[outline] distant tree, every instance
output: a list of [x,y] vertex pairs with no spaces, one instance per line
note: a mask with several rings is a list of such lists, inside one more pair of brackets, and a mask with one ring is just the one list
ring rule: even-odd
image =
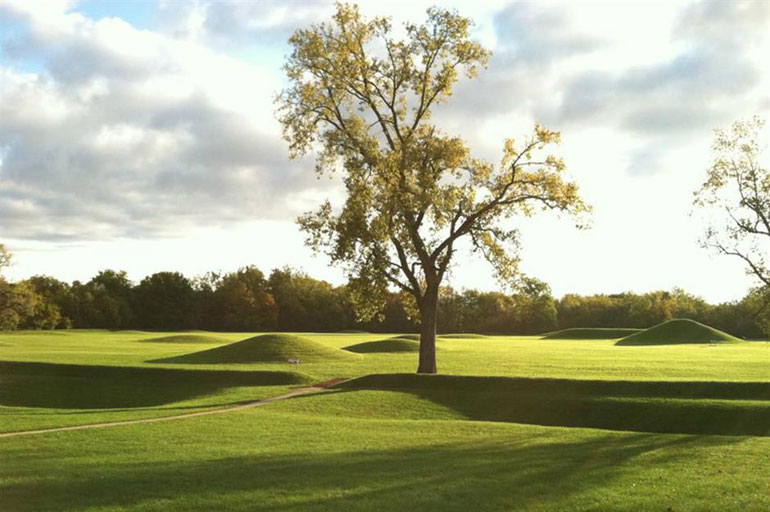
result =
[[770,302],[766,296],[766,288],[759,288],[751,291],[741,300],[716,305],[708,307],[702,321],[728,333],[748,339],[759,339],[768,335],[770,331]]
[[0,244],[0,313],[6,309],[11,308],[12,287],[5,279],[3,275],[4,269],[11,265],[12,255],[6,248],[4,244]]
[[20,286],[27,286],[31,291],[37,295],[36,306],[33,312],[24,323],[33,328],[49,329],[60,328],[67,328],[73,326],[70,318],[62,313],[62,306],[66,307],[70,300],[70,285],[51,276],[37,275],[20,282]]
[[220,284],[222,279],[222,274],[218,272],[208,272],[200,276],[195,277],[192,281],[192,285],[195,293],[195,311],[196,323],[200,328],[208,330],[218,330],[222,329],[221,315],[215,297],[215,291]]
[[0,244],[0,330],[13,330],[25,327],[25,322],[30,316],[34,314],[39,303],[40,299],[30,287],[13,284],[8,282],[3,275],[3,270],[9,266],[12,259],[12,255],[3,244]]
[[89,327],[113,329],[123,329],[135,326],[137,320],[133,305],[133,283],[129,280],[125,271],[102,270],[87,283],[81,291],[80,297],[82,302],[80,310],[84,321]]
[[331,331],[345,328],[348,320],[344,295],[327,282],[311,278],[306,274],[287,267],[282,269],[276,269],[272,271],[268,280],[269,289],[278,305],[278,329],[284,331]]
[[301,216],[300,225],[309,235],[308,243],[317,250],[325,247],[332,261],[345,265],[354,304],[361,319],[372,317],[385,306],[390,286],[410,294],[419,312],[421,331],[418,373],[436,373],[435,340],[439,291],[460,242],[466,240],[492,264],[500,281],[511,284],[517,275],[516,231],[501,221],[517,215],[530,215],[539,209],[553,209],[576,214],[588,210],[578,195],[577,186],[562,179],[563,161],[546,152],[548,146],[559,142],[560,134],[537,125],[531,135],[518,143],[507,139],[499,167],[471,156],[464,140],[444,134],[430,122],[433,106],[448,99],[461,72],[472,78],[487,63],[490,53],[468,36],[472,21],[448,10],[429,8],[427,21],[423,25],[406,24],[404,40],[394,39],[388,18],[363,19],[357,7],[338,3],[332,21],[294,32],[289,41],[293,49],[284,66],[291,86],[279,96],[280,120],[293,157],[320,147],[316,168],[319,174],[343,170],[348,197],[341,212],[335,212],[328,200],[318,211]]
[[246,331],[275,330],[277,321],[278,309],[273,296],[268,290],[268,285],[263,273],[254,266],[247,266],[224,276],[219,283],[213,295],[214,307],[217,312],[220,329],[228,331]]
[[[12,258],[11,252],[7,250],[4,244],[0,244],[0,328],[9,328],[3,326],[3,317],[11,315],[12,305],[12,286],[5,279],[3,275],[4,269],[9,266]],[[6,322],[10,325],[10,320]]]
[[189,329],[195,327],[195,292],[189,279],[177,272],[158,272],[142,280],[135,290],[134,297],[134,308],[138,317],[138,324],[144,328],[164,330],[172,330]]
[[[739,304],[744,313],[742,319],[739,315],[738,318],[744,320],[744,325],[749,337],[759,338],[758,330],[766,337],[770,337],[770,287],[765,286],[753,289],[749,293]],[[752,326],[756,329],[752,331]],[[740,330],[735,331],[740,334]]]
[[366,330],[393,333],[410,333],[417,332],[418,327],[414,320],[415,314],[413,306],[413,300],[403,291],[397,292],[390,292],[385,300],[385,304],[380,314],[370,320],[369,324],[364,324]]
[[550,287],[545,283],[534,278],[525,278],[521,290],[514,298],[515,307],[513,324],[509,332],[515,334],[534,334],[546,332],[555,329],[557,325],[557,310],[556,301],[552,295]]

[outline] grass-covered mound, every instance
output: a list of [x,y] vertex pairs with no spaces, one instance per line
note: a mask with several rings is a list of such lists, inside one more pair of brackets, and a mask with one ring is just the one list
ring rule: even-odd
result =
[[390,353],[413,352],[419,352],[420,342],[412,339],[401,337],[395,337],[386,339],[360,343],[345,347],[344,350],[357,353]]
[[[450,333],[448,334],[437,334],[437,340],[444,339],[475,339],[486,338],[487,336],[481,334],[469,333]],[[398,339],[415,341],[419,342],[422,335],[413,333],[407,334],[401,334],[391,339]]]
[[644,331],[626,337],[615,343],[620,346],[633,346],[685,344],[733,343],[741,342],[742,340],[724,332],[692,320],[686,319],[675,319],[658,325]]
[[403,334],[396,336],[397,338],[416,341],[419,341],[421,336],[420,334],[416,334],[412,333],[413,334]]
[[351,353],[323,345],[299,336],[282,334],[270,334],[257,336],[223,346],[179,356],[155,360],[152,362],[160,362],[194,364],[249,363],[285,363],[290,359],[298,359],[302,362],[313,362],[355,359],[359,357]]
[[178,335],[173,335],[150,338],[139,340],[143,342],[162,343],[178,343],[201,344],[228,343],[227,339],[214,336],[209,336],[197,334],[180,334]]
[[[400,393],[391,399],[404,401],[402,409],[429,414],[422,419],[466,419],[480,421],[508,422],[570,427],[584,427],[646,432],[770,436],[770,382],[658,382],[461,376],[447,375],[373,374],[339,384],[336,388],[341,390],[339,399],[345,402],[344,395],[353,392],[369,395],[369,400],[348,400],[349,404],[358,403],[360,407],[369,407],[369,411],[360,411],[360,416],[376,417],[382,390]],[[330,409],[324,403],[324,396],[316,401],[320,411],[327,415]],[[433,405],[422,407],[420,403],[427,400]],[[399,406],[394,405],[389,409],[398,410]]]
[[643,331],[643,329],[623,328],[569,328],[544,334],[541,339],[548,340],[587,340],[614,339],[623,338]]

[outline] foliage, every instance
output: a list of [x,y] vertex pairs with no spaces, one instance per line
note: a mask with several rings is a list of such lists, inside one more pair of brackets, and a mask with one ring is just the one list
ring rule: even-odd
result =
[[[268,278],[253,265],[226,274],[211,272],[192,280],[174,272],[160,272],[147,277],[138,286],[131,282],[124,271],[102,270],[85,284],[75,281],[71,285],[48,276],[35,276],[17,283],[9,283],[0,277],[0,330],[61,328],[152,329],[196,328],[220,331],[278,331],[327,332],[357,329],[372,332],[416,332],[418,328],[414,303],[405,292],[389,292],[380,317],[357,323],[349,286],[335,286],[288,267],[273,270]],[[568,328],[650,327],[674,318],[690,318],[744,338],[757,339],[770,331],[770,295],[766,286],[752,290],[744,299],[736,302],[712,305],[681,290],[584,296],[569,294],[556,301],[545,283],[525,276],[514,294],[468,290],[458,292],[448,287],[440,288],[441,306],[438,311],[440,333],[538,334]],[[167,319],[160,311],[170,312]]]
[[450,288],[442,288],[440,297],[439,320],[440,332],[500,333],[536,334],[554,329],[557,325],[557,314],[556,303],[547,285],[534,279],[529,278],[524,281],[527,287],[521,287],[520,291],[511,295],[498,292],[482,292],[474,290],[465,290],[459,293]]
[[58,321],[58,312],[52,304],[46,302],[26,283],[13,284],[0,280],[0,330],[8,330],[38,328],[56,328]]
[[159,272],[143,279],[137,287],[134,295],[135,309],[143,320],[145,326],[152,329],[171,330],[189,329],[195,327],[195,318],[194,313],[195,299],[194,292],[191,282],[179,272]]
[[275,329],[277,325],[278,308],[273,295],[269,292],[267,282],[262,272],[254,266],[246,266],[235,272],[224,275],[219,281],[211,297],[211,306],[214,311],[214,321],[212,326],[206,326],[215,330],[234,331],[254,331]]
[[332,331],[339,330],[352,325],[352,314],[347,302],[344,290],[332,287],[329,283],[311,278],[307,274],[286,267],[273,270],[268,279],[269,289],[278,304],[278,310],[277,329],[284,331]]
[[446,9],[429,8],[424,25],[406,24],[404,39],[395,39],[389,18],[378,17],[368,20],[361,16],[357,7],[338,3],[333,20],[296,31],[289,41],[293,49],[284,66],[291,86],[278,97],[280,118],[293,157],[318,148],[316,171],[322,174],[343,170],[347,197],[342,210],[336,213],[329,202],[298,220],[308,235],[308,243],[317,250],[325,249],[333,262],[344,265],[358,318],[370,319],[384,308],[390,286],[409,293],[419,311],[423,334],[419,371],[435,373],[435,328],[439,289],[459,244],[466,241],[490,262],[502,283],[511,284],[517,276],[517,231],[506,221],[515,216],[528,216],[540,209],[553,209],[579,215],[587,210],[574,184],[563,181],[564,162],[549,151],[550,146],[559,142],[560,134],[538,125],[523,141],[506,140],[499,166],[474,157],[462,139],[446,134],[430,122],[433,108],[451,97],[453,86],[460,76],[475,77],[479,67],[486,66],[490,53],[468,36],[472,21]]
[[770,272],[767,259],[770,248],[770,171],[761,161],[764,148],[760,140],[765,121],[756,116],[751,120],[735,122],[729,130],[717,130],[712,147],[714,158],[706,180],[696,194],[695,204],[718,216],[706,231],[703,244],[723,254],[734,256],[744,261],[748,271],[766,286],[770,286]]
[[4,244],[0,243],[0,280],[2,276],[3,269],[9,266],[12,258],[11,252],[7,250]]

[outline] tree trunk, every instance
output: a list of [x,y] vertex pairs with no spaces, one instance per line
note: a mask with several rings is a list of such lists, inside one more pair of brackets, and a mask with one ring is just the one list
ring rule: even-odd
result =
[[423,298],[421,312],[421,329],[418,373],[433,374],[437,373],[436,358],[436,330],[438,303],[438,288],[434,289],[429,289]]

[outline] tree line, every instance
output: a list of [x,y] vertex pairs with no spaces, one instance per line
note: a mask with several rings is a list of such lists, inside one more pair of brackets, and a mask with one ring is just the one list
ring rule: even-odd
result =
[[[368,321],[357,320],[348,285],[335,286],[291,268],[274,269],[268,276],[253,265],[228,273],[213,272],[191,279],[178,272],[159,272],[133,283],[124,271],[102,270],[88,281],[67,283],[49,276],[36,276],[12,284],[0,277],[0,330],[79,328],[159,330],[164,331],[199,329],[215,331],[292,331],[329,332],[351,330],[378,332],[419,332],[419,325],[410,300],[402,293],[390,292],[381,313]],[[585,296],[570,294],[556,300],[547,284],[530,278],[518,292],[509,294],[468,289],[460,291],[445,286],[440,290],[439,331],[509,334],[537,334],[569,327],[648,327],[673,318],[691,318],[746,338],[763,337],[762,326],[769,316],[763,309],[763,294],[754,291],[739,301],[713,305],[681,290]]]

